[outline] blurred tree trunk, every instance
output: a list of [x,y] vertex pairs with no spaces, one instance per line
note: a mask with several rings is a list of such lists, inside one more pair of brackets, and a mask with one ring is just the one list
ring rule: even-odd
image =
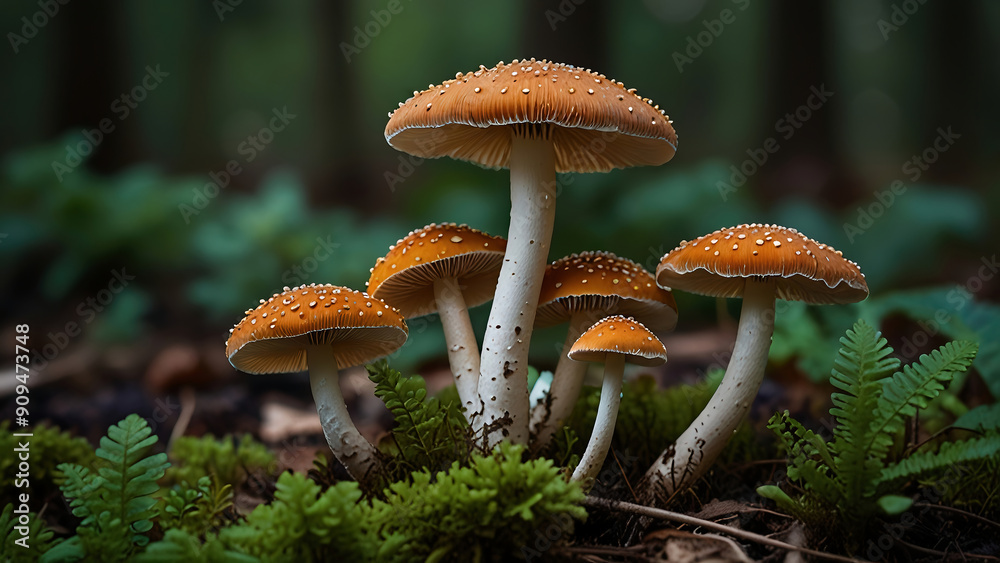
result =
[[[59,26],[57,56],[57,77],[53,102],[50,106],[56,114],[53,124],[56,128],[51,134],[59,135],[68,129],[79,136],[82,129],[98,128],[102,119],[113,118],[110,108],[111,102],[125,90],[118,53],[122,47],[117,20],[112,2],[105,0],[94,0],[73,10],[72,16],[53,18],[52,27]],[[122,155],[130,152],[123,139],[114,135],[105,135],[105,140],[87,164],[91,168],[108,174],[119,167]]]
[[[768,83],[774,87],[767,97],[770,103],[764,114],[774,120],[770,125],[781,148],[774,156],[774,165],[764,168],[765,180],[761,186],[770,199],[778,199],[793,194],[831,198],[846,191],[843,186],[850,179],[836,176],[843,169],[843,155],[839,154],[833,126],[835,105],[848,102],[837,97],[838,88],[831,67],[828,9],[823,2],[781,2],[770,6],[774,21],[769,50],[773,62]],[[809,109],[796,113],[818,91],[824,88],[835,93],[818,109]],[[786,119],[778,131],[778,119]]]
[[384,194],[384,185],[371,185],[372,179],[382,180],[382,173],[370,173],[366,170],[370,163],[371,138],[380,136],[380,132],[365,131],[360,108],[364,107],[360,82],[356,70],[358,58],[354,56],[349,63],[341,49],[341,41],[350,42],[354,34],[355,1],[324,2],[315,2],[317,17],[317,33],[321,49],[317,56],[315,93],[317,97],[312,109],[322,111],[322,117],[316,121],[323,124],[322,128],[334,134],[319,133],[319,138],[325,141],[322,152],[326,156],[317,160],[323,163],[323,174],[309,180],[310,201],[327,204],[350,205],[365,208],[376,203],[376,194]]

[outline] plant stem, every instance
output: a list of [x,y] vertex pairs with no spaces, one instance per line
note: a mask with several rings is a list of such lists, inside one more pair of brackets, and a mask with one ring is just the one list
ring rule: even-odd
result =
[[578,362],[568,358],[568,353],[581,334],[588,328],[591,315],[581,312],[574,312],[571,318],[564,345],[554,374],[547,401],[543,401],[534,407],[531,414],[531,430],[534,437],[535,448],[540,451],[548,445],[552,438],[572,412],[581,390],[588,366],[588,362]]
[[339,386],[339,372],[332,346],[313,346],[308,349],[307,358],[312,392],[327,443],[337,458],[355,480],[361,482],[380,466],[378,454],[373,445],[362,436],[352,421]]
[[605,362],[605,370],[600,402],[593,431],[586,450],[572,476],[572,480],[582,482],[584,488],[587,492],[592,488],[606,457],[612,441],[620,403],[624,369],[625,356],[621,354],[608,353]]
[[473,416],[480,412],[482,408],[478,396],[478,386],[480,363],[479,348],[460,286],[455,278],[447,278],[434,280],[434,292],[438,313],[441,320],[447,346],[449,362],[461,403],[465,410],[466,419],[472,422]]
[[525,444],[528,438],[529,406],[527,383],[527,363],[530,340],[541,284],[549,250],[555,215],[555,152],[547,132],[527,129],[523,135],[514,131],[510,157],[511,185],[511,212],[507,247],[484,339],[478,392],[484,406],[480,425],[490,424],[509,416],[509,424],[486,435],[486,446],[491,447],[505,438],[514,444]]
[[732,356],[722,381],[707,405],[686,430],[646,473],[644,498],[668,499],[676,490],[689,486],[704,473],[720,453],[750,408],[762,382],[773,332],[775,287],[772,282],[751,278],[747,278],[737,336]]
[[716,531],[734,537],[773,547],[790,551],[799,552],[818,558],[849,563],[863,563],[863,560],[803,548],[762,535],[729,526],[712,521],[698,518],[679,513],[636,504],[622,501],[593,497],[586,497],[583,502],[584,506],[635,514],[641,516],[671,521]]

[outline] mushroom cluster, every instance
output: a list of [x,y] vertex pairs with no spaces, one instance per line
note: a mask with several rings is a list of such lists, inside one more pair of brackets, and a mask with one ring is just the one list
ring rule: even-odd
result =
[[[359,481],[380,470],[380,453],[354,428],[338,386],[338,370],[373,360],[400,347],[408,336],[405,319],[436,313],[441,317],[450,366],[468,422],[486,449],[505,441],[543,448],[568,417],[579,394],[588,362],[604,363],[604,378],[597,419],[589,444],[572,478],[591,488],[610,448],[627,362],[649,367],[666,362],[666,350],[659,337],[677,325],[677,309],[671,290],[744,300],[732,359],[721,384],[702,413],[647,472],[642,497],[656,503],[703,474],[748,411],[763,378],[773,328],[775,299],[842,304],[866,298],[868,290],[859,268],[837,251],[784,226],[752,224],[723,229],[682,244],[662,258],[654,276],[636,263],[607,252],[581,252],[547,264],[555,216],[556,172],[607,172],[617,168],[664,164],[674,156],[678,139],[667,115],[653,102],[605,75],[565,64],[529,59],[480,68],[415,93],[390,114],[384,137],[392,147],[422,158],[452,157],[488,168],[510,168],[511,209],[506,240],[460,224],[431,224],[400,239],[372,268],[366,293],[328,284],[287,288],[265,300],[233,329],[226,350],[233,367],[255,374],[309,370],[313,393],[330,448]],[[533,328],[568,323],[567,336],[547,397],[530,411],[527,360]],[[482,344],[478,343],[467,308],[493,300]]]

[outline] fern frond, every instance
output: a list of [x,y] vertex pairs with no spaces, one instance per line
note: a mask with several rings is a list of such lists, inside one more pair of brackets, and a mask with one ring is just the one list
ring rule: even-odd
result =
[[932,399],[936,398],[957,373],[964,372],[972,363],[978,350],[978,344],[967,341],[954,341],[946,344],[926,355],[922,355],[916,363],[905,366],[902,371],[898,371],[882,383],[882,392],[878,399],[877,414],[870,448],[875,456],[883,457],[891,445],[893,436],[904,427],[906,419],[913,416],[918,408],[925,408]]
[[156,481],[163,476],[169,464],[165,453],[146,456],[148,450],[157,440],[145,420],[134,414],[115,425],[110,427],[107,436],[101,438],[100,446],[96,452],[98,457],[107,461],[108,465],[100,468],[99,472],[104,481],[102,485],[102,496],[111,507],[113,515],[134,531],[133,541],[138,545],[144,545],[149,540],[142,534],[152,528],[152,520],[159,513],[155,510],[156,500],[150,495],[160,489]]
[[842,345],[831,374],[830,383],[844,392],[830,395],[834,406],[830,411],[837,423],[834,430],[835,442],[841,447],[837,450],[842,456],[845,445],[866,443],[871,431],[870,425],[881,388],[881,381],[892,374],[899,367],[899,360],[891,357],[892,349],[883,337],[864,321],[859,321],[840,340]]
[[376,385],[375,392],[394,416],[393,436],[399,448],[405,472],[423,468],[438,469],[448,466],[453,460],[463,458],[467,454],[464,434],[467,424],[463,416],[453,404],[442,405],[438,398],[428,398],[424,380],[418,377],[404,378],[398,371],[390,369],[387,362],[381,361],[368,367],[370,378]]
[[93,495],[95,491],[103,484],[103,480],[99,475],[91,473],[89,469],[75,464],[65,463],[57,465],[57,469],[63,473],[64,477],[63,483],[60,488],[65,498],[71,501],[70,506],[72,514],[82,519],[81,525],[90,525],[96,515],[107,509],[99,495]]
[[1000,453],[1000,434],[991,434],[978,438],[960,441],[943,443],[936,452],[918,452],[911,454],[897,463],[884,468],[878,481],[879,485],[886,485],[919,476],[924,473],[959,463],[991,457]]
[[881,469],[881,460],[869,455],[875,433],[873,428],[879,397],[882,391],[882,382],[898,368],[900,361],[889,356],[893,351],[881,334],[862,320],[857,322],[841,341],[842,345],[832,371],[831,384],[845,392],[830,395],[835,406],[829,412],[838,420],[834,430],[834,441],[829,445],[835,456],[836,478],[840,483],[844,496],[842,500],[843,506],[859,506],[862,499],[874,493],[874,483]]

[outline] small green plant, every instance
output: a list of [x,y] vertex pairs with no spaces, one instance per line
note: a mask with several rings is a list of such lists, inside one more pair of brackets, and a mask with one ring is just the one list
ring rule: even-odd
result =
[[4,561],[15,563],[38,561],[40,557],[54,545],[53,532],[45,527],[36,513],[26,513],[28,533],[23,534],[14,529],[23,525],[19,520],[20,515],[14,513],[16,504],[12,503],[6,505],[0,515],[0,551],[4,556]]
[[150,541],[146,534],[153,526],[153,521],[157,516],[156,499],[151,495],[159,489],[157,482],[169,465],[166,454],[150,454],[150,449],[157,439],[152,433],[145,420],[134,414],[109,428],[107,436],[103,437],[95,454],[102,461],[89,468],[74,464],[62,463],[58,467],[67,478],[61,488],[70,505],[73,514],[82,519],[74,536],[54,547],[41,558],[41,562],[72,561],[84,559],[109,562],[124,561]]
[[842,392],[832,394],[833,406],[830,412],[836,423],[829,443],[784,412],[773,416],[769,425],[786,449],[788,458],[787,479],[801,490],[794,498],[777,486],[762,486],[757,491],[813,529],[831,537],[840,536],[849,548],[857,546],[872,519],[880,515],[896,515],[909,509],[913,500],[898,494],[906,482],[928,472],[956,463],[986,458],[1000,451],[1000,440],[996,435],[942,444],[935,450],[915,451],[894,460],[894,446],[908,419],[935,398],[955,375],[967,369],[975,357],[977,344],[963,341],[952,342],[898,371],[901,362],[889,356],[893,351],[884,338],[864,321],[858,321],[841,341],[842,346],[832,372],[831,383]]
[[436,397],[428,397],[423,379],[419,377],[402,377],[398,371],[389,368],[388,363],[384,360],[368,366],[369,377],[376,384],[375,393],[394,416],[394,425],[390,450],[393,458],[389,465],[389,474],[397,479],[403,478],[411,472],[427,468],[434,471],[446,468],[455,460],[467,460],[471,447],[468,425],[455,403],[444,403]]
[[245,481],[248,475],[257,472],[267,472],[276,466],[276,459],[266,446],[256,441],[247,433],[238,440],[234,437],[228,436],[218,439],[209,434],[202,437],[181,437],[175,440],[171,446],[169,456],[172,463],[166,474],[166,481],[173,483],[187,482],[196,483],[202,476],[215,476],[222,485],[228,484],[237,487]]
[[369,505],[361,499],[363,494],[355,481],[344,481],[322,491],[319,485],[300,474],[284,473],[278,479],[275,499],[272,503],[256,507],[243,524],[223,529],[218,535],[222,543],[238,551],[258,558],[262,561],[372,561],[377,548],[376,539],[372,532]]
[[410,480],[393,484],[388,487],[386,500],[373,502],[373,520],[378,523],[383,542],[379,551],[380,561],[504,561],[533,554],[538,534],[555,524],[566,540],[572,537],[574,520],[586,519],[586,511],[579,504],[585,496],[578,483],[567,482],[560,469],[547,459],[522,461],[523,447],[504,443],[488,455],[474,454],[468,468],[455,462],[450,469],[435,474],[428,470],[413,473]]
[[162,498],[162,508],[160,512],[159,526],[164,529],[181,529],[198,537],[204,537],[209,531],[216,531],[225,525],[227,520],[227,513],[233,505],[232,485],[222,484],[216,479],[203,475],[194,486],[184,481],[168,490],[166,496]]

